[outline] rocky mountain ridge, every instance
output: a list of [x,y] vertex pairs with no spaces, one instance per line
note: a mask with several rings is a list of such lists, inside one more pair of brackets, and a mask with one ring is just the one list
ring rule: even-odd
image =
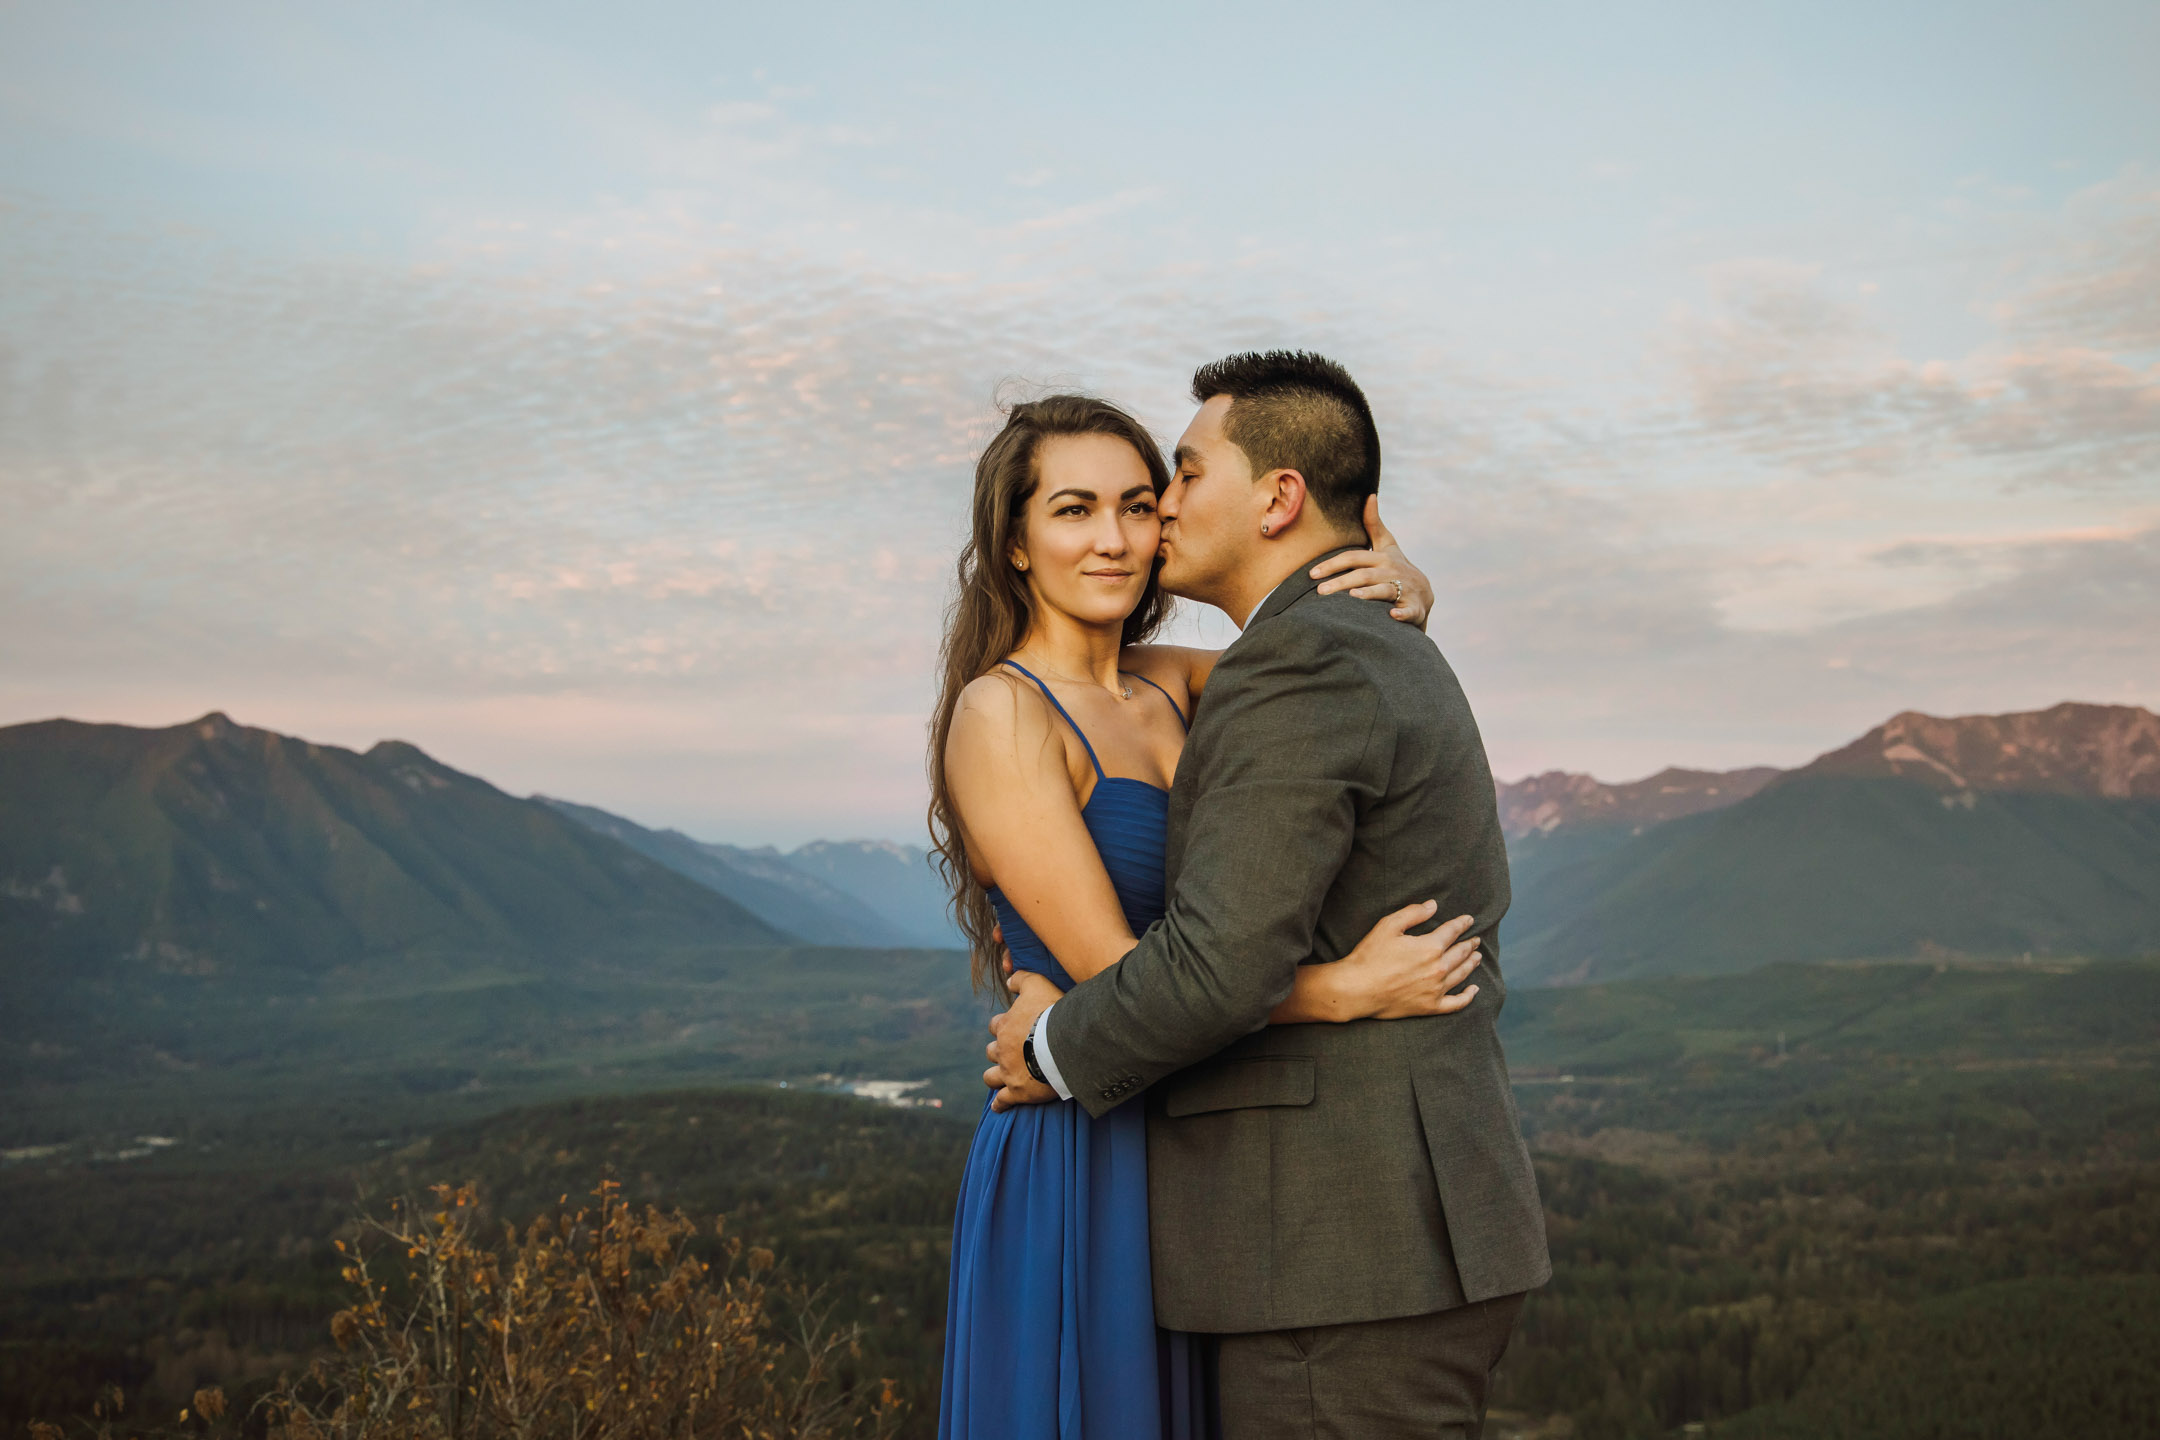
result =
[[1553,771],[1497,786],[1503,832],[1511,839],[1550,834],[1564,827],[1619,825],[1637,828],[1740,802],[1783,773],[1773,767],[1756,767],[1726,772],[1699,771],[1674,767],[1638,781],[1609,784],[1582,773]]
[[[1597,790],[1576,786],[1557,823],[1509,836],[1515,900],[1502,926],[1510,977],[1531,984],[1587,983],[1639,975],[1732,972],[1780,960],[1868,960],[1913,957],[2133,959],[2160,951],[2160,717],[2137,707],[2064,704],[2029,713],[1941,718],[1908,711],[1795,771],[1779,772],[1736,803],[1718,804],[1704,784],[1678,798],[1696,811],[1634,826],[1583,820],[1614,814],[1620,802],[1591,810]],[[1675,803],[1661,792],[1644,803]]]
[[1843,748],[1823,755],[1798,773],[1913,779],[1937,788],[1983,792],[2015,791],[2117,798],[2160,798],[2160,716],[2141,707],[2065,703],[2041,711],[1941,718],[1914,711],[1903,712]]
[[1496,785],[1503,829],[1511,841],[1591,826],[1644,827],[1737,804],[1786,777],[1803,774],[1910,779],[1951,791],[2048,793],[2109,798],[2160,798],[2160,715],[2139,707],[2065,702],[2041,711],[1947,717],[1904,711],[1850,743],[1790,772],[1767,766],[1720,772],[1670,768],[1636,782],[1607,783],[1577,772],[1554,771]]

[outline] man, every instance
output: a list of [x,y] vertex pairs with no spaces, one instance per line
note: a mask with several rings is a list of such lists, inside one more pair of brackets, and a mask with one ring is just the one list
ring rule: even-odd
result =
[[[1176,475],[1162,499],[1164,588],[1223,608],[1244,632],[1215,665],[1176,777],[1169,816],[1169,911],[1120,962],[1040,1011],[1026,1001],[994,1022],[1000,1105],[1073,1098],[1097,1116],[1147,1088],[1153,1273],[1159,1324],[1212,1336],[1225,1439],[1479,1435],[1490,1378],[1529,1290],[1550,1278],[1542,1215],[1494,1024],[1504,998],[1495,929],[1511,893],[1491,776],[1471,712],[1452,671],[1424,635],[1346,593],[1320,596],[1308,572],[1319,558],[1366,542],[1359,516],[1379,483],[1380,443],[1366,398],[1341,366],[1307,353],[1234,355],[1195,374],[1197,414],[1176,447]],[[1421,1019],[1268,1027],[1267,1014],[1291,989],[1297,965],[1341,959],[1380,915],[1432,898],[1440,916],[1473,914],[1485,957],[1476,1000],[1459,1014]]]

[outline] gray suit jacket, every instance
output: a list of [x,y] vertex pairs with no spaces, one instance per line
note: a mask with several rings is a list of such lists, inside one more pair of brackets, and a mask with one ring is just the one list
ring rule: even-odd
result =
[[[1369,1321],[1431,1312],[1536,1287],[1550,1278],[1542,1212],[1494,1024],[1504,999],[1495,929],[1510,900],[1506,856],[1483,744],[1458,681],[1430,640],[1377,605],[1342,594],[1321,597],[1303,568],[1268,597],[1215,667],[1180,764],[1169,807],[1169,911],[1121,962],[1066,994],[1048,1018],[1048,1046],[1076,1099],[1097,1116],[1148,1087],[1152,1251],[1158,1323],[1186,1331],[1247,1332]],[[1470,912],[1486,941],[1475,1003],[1450,1017],[1268,1027],[1267,1015],[1291,990],[1298,964],[1339,960],[1389,911],[1437,897],[1442,918]]]

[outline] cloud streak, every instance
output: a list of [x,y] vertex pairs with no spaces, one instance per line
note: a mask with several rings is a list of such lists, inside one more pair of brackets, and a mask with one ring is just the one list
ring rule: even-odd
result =
[[2160,367],[2126,354],[2097,349],[2076,332],[2125,329],[2097,312],[2121,283],[2117,273],[2067,282],[2004,303],[2013,318],[2001,345],[1961,359],[1916,361],[1898,353],[1885,332],[1869,326],[1859,308],[1828,297],[1812,269],[1788,266],[1731,266],[1717,278],[1713,311],[1682,326],[1680,360],[1695,418],[1704,433],[1766,460],[1815,472],[1909,473],[1923,467],[1978,461],[1997,463],[2002,479],[2056,484],[2121,485],[2150,479],[2160,458]]
[[[2017,273],[1970,299],[1988,331],[1963,352],[1921,357],[1814,260],[1728,259],[1703,268],[1707,297],[1641,337],[1640,373],[1602,388],[1489,361],[1343,277],[1316,279],[1287,260],[1207,267],[1075,260],[1153,200],[1145,188],[1015,221],[941,268],[824,256],[715,216],[697,198],[457,223],[414,261],[304,255],[15,200],[0,227],[0,556],[0,699],[18,719],[57,711],[162,723],[214,705],[320,738],[362,744],[391,728],[513,788],[568,793],[717,838],[796,840],[837,833],[913,834],[931,657],[973,454],[998,421],[991,398],[1014,381],[1070,381],[1130,401],[1166,440],[1183,423],[1189,365],[1233,348],[1295,341],[1340,354],[1368,381],[1387,433],[1390,513],[1442,594],[1435,634],[1471,684],[1498,768],[1642,773],[1666,763],[1794,762],[1904,707],[1975,711],[2085,700],[2160,700],[2150,621],[2160,565],[2160,323],[2152,312],[2160,190],[2132,179],[2070,206]],[[685,173],[792,163],[807,133],[738,106],[677,157]]]

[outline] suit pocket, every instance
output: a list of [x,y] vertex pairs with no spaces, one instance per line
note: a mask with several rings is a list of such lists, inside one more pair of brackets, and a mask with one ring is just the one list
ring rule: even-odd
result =
[[1165,1113],[1172,1118],[1226,1110],[1310,1105],[1314,1099],[1314,1059],[1297,1056],[1265,1056],[1217,1062],[1173,1078],[1161,1086]]

